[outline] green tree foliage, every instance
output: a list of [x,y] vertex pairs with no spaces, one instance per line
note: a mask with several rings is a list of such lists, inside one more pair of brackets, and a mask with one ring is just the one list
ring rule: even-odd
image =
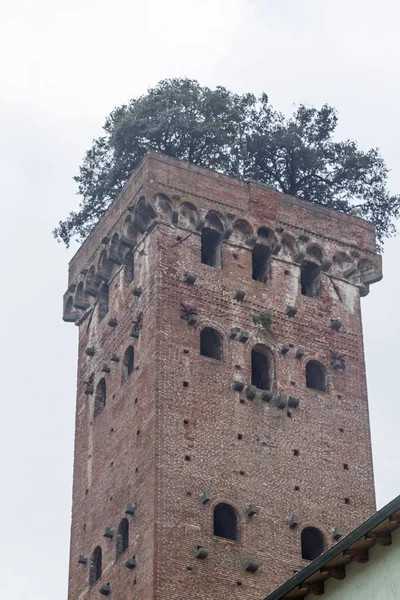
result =
[[400,214],[400,196],[390,195],[387,186],[388,170],[377,149],[362,152],[353,140],[337,141],[334,136],[338,120],[335,108],[325,105],[319,110],[301,105],[289,118],[272,108],[265,93],[258,98],[251,94],[236,95],[221,86],[213,90],[199,85],[197,81],[185,79],[163,80],[145,95],[115,109],[105,121],[104,135],[95,140],[85,156],[76,179],[82,199],[78,211],[72,213],[53,230],[54,236],[68,246],[72,238],[83,240],[121,189],[144,155],[149,149],[236,176],[266,183],[285,193],[347,213],[355,206],[359,207],[362,216],[376,223],[380,247],[384,238],[395,234],[394,221]]

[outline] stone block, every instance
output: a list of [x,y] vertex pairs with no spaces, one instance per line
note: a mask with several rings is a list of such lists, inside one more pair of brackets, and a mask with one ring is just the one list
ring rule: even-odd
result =
[[134,556],[124,561],[124,566],[129,569],[132,570],[136,568],[137,564],[136,557]]
[[108,321],[108,325],[113,328],[117,326],[118,322],[117,318],[113,317],[115,318],[110,318]]
[[288,407],[291,408],[297,408],[299,405],[299,399],[292,396],[289,396],[288,401]]
[[297,527],[299,523],[299,517],[295,514],[291,516],[292,517],[288,520],[288,524],[289,528],[293,529]]
[[246,295],[246,292],[243,290],[237,290],[235,293],[235,294],[234,298],[239,301],[243,301]]
[[206,222],[204,217],[200,217],[197,222],[196,225],[196,230],[199,231],[204,227]]
[[283,409],[287,407],[288,403],[288,397],[286,394],[282,394],[276,397],[276,405],[279,409]]
[[79,314],[75,313],[67,313],[69,314],[64,314],[63,319],[64,322],[74,322],[78,320],[80,316]]
[[305,353],[305,349],[302,347],[298,347],[300,348],[297,348],[295,353],[295,357],[299,359],[303,357]]
[[207,558],[209,552],[208,549],[207,549],[203,547],[198,547],[196,551],[196,558],[204,560],[206,558]]
[[233,228],[230,226],[229,226],[225,228],[222,234],[222,239],[228,239],[231,235],[233,232]]
[[290,317],[294,317],[296,314],[298,309],[297,308],[290,305],[288,305],[286,309],[286,315],[288,315]]
[[126,247],[132,249],[135,247],[135,240],[132,238],[122,235],[121,235],[120,239],[120,243],[121,245]]
[[142,295],[142,289],[139,285],[139,287],[134,287],[133,291],[132,292],[134,296],[139,297]]
[[84,293],[93,297],[97,297],[99,294],[99,288],[96,287],[93,285],[88,284],[90,285],[86,285],[84,289]]
[[285,229],[283,226],[278,226],[274,229],[279,233],[283,233]]
[[139,339],[139,330],[135,328],[132,328],[130,335],[130,337],[134,338],[135,339]]
[[383,277],[382,273],[365,273],[361,275],[361,282],[366,286],[368,286],[377,282],[381,281]]
[[91,347],[87,347],[85,350],[85,354],[88,356],[94,356],[95,352],[95,347],[93,346]]
[[294,262],[296,263],[300,263],[304,260],[306,256],[306,252],[304,250],[300,250],[295,254],[294,258]]
[[212,498],[212,495],[211,491],[205,491],[199,494],[199,501],[201,505],[206,505],[210,502]]
[[92,395],[94,393],[94,389],[92,385],[86,383],[84,393],[87,395]]
[[122,265],[123,261],[121,255],[117,252],[111,251],[107,253],[107,260],[112,263],[118,265]]
[[286,345],[282,346],[281,350],[281,354],[286,355],[290,350],[290,346],[288,344],[284,344]]
[[251,400],[255,398],[257,391],[257,390],[256,386],[252,385],[248,385],[246,388],[245,393],[246,391],[246,397]]
[[357,267],[354,265],[351,266],[344,270],[342,274],[344,278],[348,278],[353,275],[357,272]]
[[270,402],[273,398],[273,392],[269,390],[266,390],[262,391],[261,397],[264,402]]
[[184,282],[190,284],[194,284],[197,278],[197,277],[195,274],[191,273],[187,273],[184,278]]
[[111,587],[109,583],[108,583],[100,586],[99,590],[100,594],[107,596],[111,593]]
[[110,237],[108,236],[104,236],[102,239],[102,244],[106,245],[107,244],[109,243],[110,239]]
[[253,234],[246,240],[246,244],[252,246],[254,246],[256,243],[258,239],[258,235],[257,234]]
[[113,353],[111,357],[111,361],[118,363],[120,360],[120,359],[117,355]]
[[335,540],[339,540],[343,535],[342,530],[341,528],[336,526],[332,530],[332,536]]
[[86,310],[90,307],[90,303],[86,301],[80,300],[75,300],[73,304],[74,308],[78,309],[79,310]]
[[329,271],[332,265],[332,260],[325,258],[322,262],[321,266],[321,270],[324,272],[325,272]]
[[301,233],[298,237],[299,240],[303,242],[305,242],[309,241],[310,238],[309,237],[307,234]]
[[105,373],[109,373],[111,372],[111,368],[105,363],[104,363],[101,370],[103,370],[101,371]]
[[136,503],[126,503],[124,509],[125,514],[127,514],[131,516],[135,515],[137,507]]
[[87,555],[85,555],[79,554],[78,557],[78,561],[77,559],[78,564],[86,565],[88,561],[88,559]]
[[248,331],[244,331],[242,330],[239,335],[239,341],[243,343],[247,342],[248,341],[250,337],[250,333]]
[[247,517],[251,517],[255,516],[258,512],[258,511],[257,507],[253,504],[250,504],[246,506],[246,508],[245,513]]
[[247,572],[249,572],[253,573],[257,571],[259,567],[259,564],[257,560],[253,559],[248,559],[245,564],[244,567]]
[[365,297],[369,294],[370,290],[369,286],[364,284],[365,285],[361,285],[359,289],[360,291],[360,297]]
[[239,333],[240,332],[240,328],[238,327],[231,327],[229,335],[230,339],[235,339]]
[[113,538],[114,532],[113,528],[109,527],[105,527],[103,533],[103,537],[104,537],[111,540]]
[[339,331],[342,326],[342,323],[340,319],[339,318],[335,318],[330,320],[330,328],[336,331]]
[[232,386],[232,389],[235,391],[240,392],[238,393],[242,392],[245,386],[245,383],[239,380],[235,380]]

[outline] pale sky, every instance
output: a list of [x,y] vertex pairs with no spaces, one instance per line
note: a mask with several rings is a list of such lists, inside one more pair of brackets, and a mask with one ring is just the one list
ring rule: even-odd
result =
[[[275,107],[287,113],[299,102],[319,106],[327,101],[339,110],[340,136],[357,140],[362,148],[379,147],[391,171],[390,184],[392,192],[400,192],[400,147],[398,141],[400,118],[400,88],[398,28],[400,5],[393,0],[202,0],[199,4],[185,0],[154,0],[150,2],[90,0],[0,0],[1,95],[0,99],[1,217],[3,222],[0,271],[3,292],[0,297],[3,332],[0,359],[2,377],[2,466],[0,576],[2,597],[11,600],[66,600],[67,590],[77,352],[77,327],[62,322],[62,296],[67,286],[67,266],[76,246],[68,251],[52,239],[51,230],[78,203],[72,178],[93,138],[99,136],[105,116],[115,107],[167,77],[187,76],[209,86],[223,85],[237,93],[266,91]],[[397,372],[399,325],[398,309],[400,237],[387,243],[384,255],[384,281],[371,287],[371,294],[362,300],[378,507],[400,493],[398,444],[400,411]]]

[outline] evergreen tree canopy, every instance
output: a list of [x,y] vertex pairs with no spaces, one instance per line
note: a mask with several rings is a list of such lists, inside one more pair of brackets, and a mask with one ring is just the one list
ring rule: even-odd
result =
[[121,189],[144,155],[149,149],[236,176],[268,184],[283,192],[347,213],[355,206],[359,207],[363,217],[375,223],[380,248],[385,238],[395,234],[394,220],[400,215],[400,195],[390,195],[387,186],[388,169],[378,150],[361,151],[354,140],[336,141],[334,137],[338,119],[335,109],[327,104],[318,109],[300,105],[290,117],[286,117],[270,105],[266,93],[257,98],[252,94],[237,95],[222,87],[212,89],[200,86],[197,81],[184,78],[162,80],[145,95],[113,110],[104,124],[104,135],[95,140],[85,156],[75,179],[82,199],[78,210],[69,214],[53,231],[54,237],[68,246],[72,238],[83,240]]

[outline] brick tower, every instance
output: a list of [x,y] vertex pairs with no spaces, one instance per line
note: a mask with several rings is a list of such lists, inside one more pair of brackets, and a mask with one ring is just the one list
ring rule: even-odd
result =
[[369,516],[375,507],[360,302],[372,283],[381,279],[381,258],[376,254],[373,224],[280,193],[264,185],[245,182],[154,153],[149,153],[70,263],[68,291],[65,295],[64,320],[79,325],[79,350],[69,600],[109,597],[115,600],[260,599]]

